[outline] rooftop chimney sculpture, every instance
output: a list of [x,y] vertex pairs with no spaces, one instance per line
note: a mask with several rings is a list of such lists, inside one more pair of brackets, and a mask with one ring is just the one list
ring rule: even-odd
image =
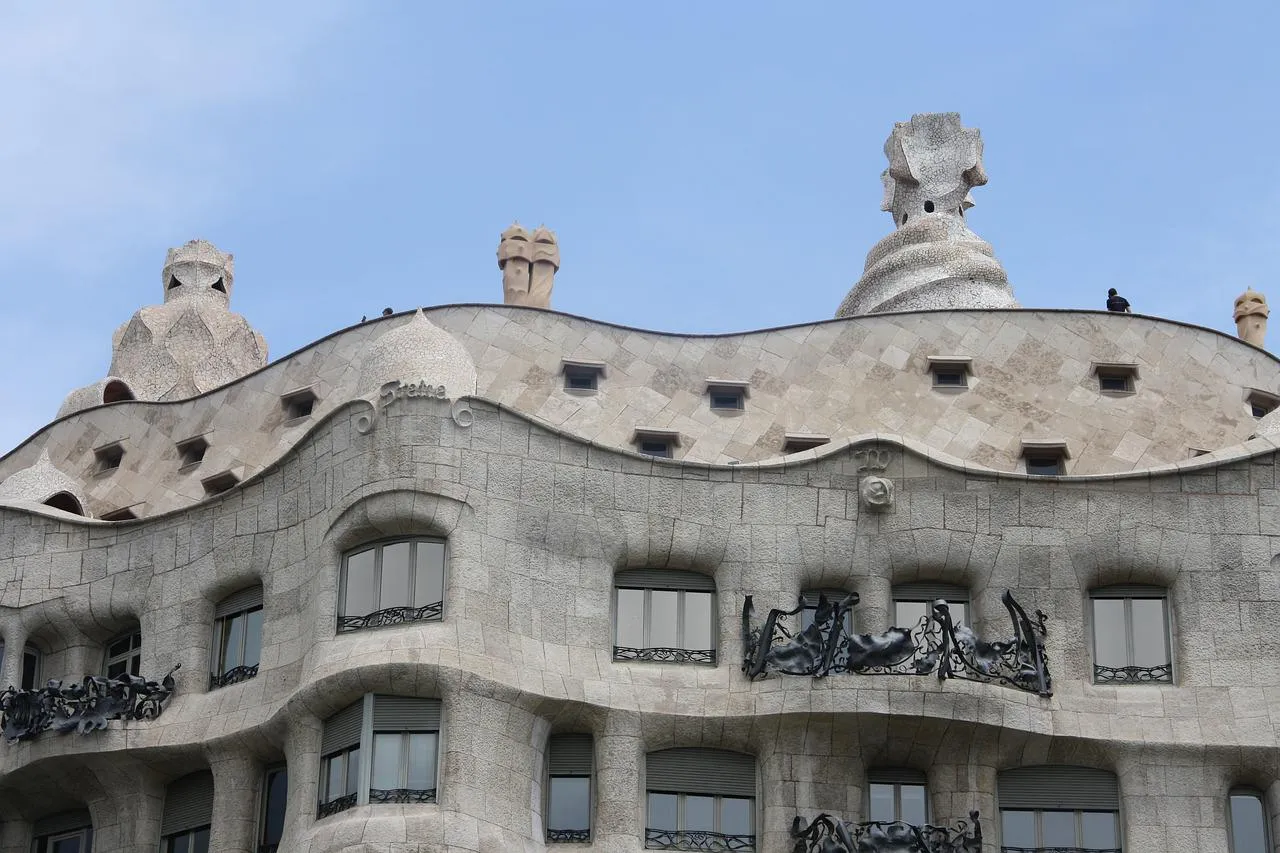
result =
[[1237,325],[1238,337],[1242,340],[1260,348],[1265,348],[1265,337],[1269,308],[1264,295],[1249,288],[1235,300],[1233,317]]
[[516,222],[502,233],[497,253],[499,267],[503,274],[504,304],[549,309],[555,274],[561,264],[556,234],[542,225],[530,233]]
[[969,191],[988,182],[982,163],[983,144],[978,130],[962,127],[959,113],[916,114],[909,122],[897,122],[884,147],[890,164],[882,175],[885,193],[881,209],[890,212],[898,230],[878,242],[868,254],[863,275],[836,312],[837,317],[885,312],[949,308],[1018,308],[1004,270],[989,245],[965,226],[964,212],[974,205]]

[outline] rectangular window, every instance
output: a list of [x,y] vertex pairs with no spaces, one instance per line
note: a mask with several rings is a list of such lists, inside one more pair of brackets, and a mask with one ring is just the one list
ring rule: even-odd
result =
[[963,586],[939,582],[913,582],[893,586],[892,592],[894,607],[894,627],[910,628],[919,624],[926,615],[932,616],[935,602],[946,601],[953,625],[968,624],[969,590]]
[[372,770],[369,797],[371,803],[435,803],[438,735],[434,732],[374,732],[373,737]]
[[1231,834],[1231,853],[1268,853],[1272,850],[1267,830],[1267,820],[1262,793],[1249,789],[1233,789],[1229,797],[1229,818]]
[[932,387],[946,389],[965,389],[968,385],[968,377],[972,371],[972,358],[957,356],[929,356],[928,361],[928,369],[932,376]]
[[632,440],[638,450],[642,454],[664,458],[673,458],[675,448],[679,446],[679,434],[672,430],[637,427],[634,433]]
[[1031,455],[1026,457],[1026,473],[1035,476],[1060,476],[1065,472],[1062,456],[1041,454],[1039,455]]
[[590,735],[582,734],[551,735],[548,744],[548,785],[546,827],[547,842],[555,843],[589,843],[591,839],[593,740]]
[[587,394],[597,391],[599,387],[599,380],[605,375],[605,363],[590,361],[577,361],[565,359],[562,363],[562,372],[564,379],[563,387],[567,391],[582,394]]
[[225,599],[215,609],[210,680],[210,690],[250,679],[257,675],[261,657],[263,618],[262,595],[261,587],[251,587]]
[[[321,747],[322,760],[317,817],[323,818],[360,804],[373,803],[419,804],[436,802],[437,772],[441,703],[435,699],[388,695],[368,695],[325,721]],[[368,780],[367,788],[361,785],[362,777]]]
[[134,631],[116,638],[107,645],[104,669],[108,678],[113,678],[126,674],[136,676],[140,674],[141,640],[141,635],[139,631]]
[[707,384],[707,393],[711,410],[734,412],[745,410],[745,401],[749,393],[750,382],[744,381],[708,379]]
[[1123,393],[1132,393],[1134,389],[1131,376],[1129,374],[1110,372],[1098,372],[1099,389],[1104,392]]
[[268,771],[264,780],[262,810],[260,818],[259,846],[257,853],[278,853],[284,830],[288,790],[288,775],[286,767],[276,767]]
[[282,396],[281,402],[285,420],[290,422],[309,417],[312,413],[318,398],[314,391],[309,387],[295,390]]
[[207,826],[164,837],[164,853],[209,853],[210,827]]
[[[93,832],[90,819],[86,811],[59,814],[37,821],[34,828],[35,839],[34,848],[35,853],[92,853]],[[70,826],[70,824],[84,824],[77,826]]]
[[801,433],[789,433],[784,435],[783,454],[790,454],[814,449],[829,443],[831,438],[824,435]]
[[40,675],[41,653],[35,646],[27,645],[24,649],[22,661],[22,668],[20,690],[34,690],[41,682]]
[[354,806],[357,801],[359,786],[360,747],[356,746],[322,756],[321,765],[320,807],[318,817],[324,817]]
[[162,850],[180,853],[208,853],[213,810],[214,784],[212,773],[206,769],[189,774],[173,781],[166,787],[160,834],[163,841]]
[[1011,850],[1073,849],[1082,851],[1097,850],[1119,850],[1118,814],[1111,811],[1023,810],[1002,809],[1001,813],[1002,849]]
[[122,463],[125,451],[121,443],[117,442],[97,448],[93,451],[95,458],[97,472],[102,473],[118,469]]
[[882,782],[869,782],[869,816],[872,821],[892,822],[899,821],[918,826],[928,824],[927,793],[925,784]]
[[[710,578],[692,573],[642,570],[620,573],[616,590],[616,626],[614,656],[615,660],[637,660],[675,662],[715,663],[718,630],[714,586]],[[647,587],[621,585],[630,582],[655,584]]]
[[670,441],[663,439],[655,439],[653,440],[642,440],[639,444],[639,452],[643,454],[663,458],[673,458],[673,453]]
[[415,621],[442,619],[445,563],[445,543],[439,540],[411,539],[376,544],[348,554],[343,560],[338,621],[338,633]]
[[[650,791],[647,796],[646,849],[754,851],[754,800],[750,798],[657,792]],[[710,844],[716,846],[690,846],[695,843]]]
[[1167,599],[1162,589],[1138,587],[1115,587],[1091,592],[1094,644],[1094,676],[1097,683],[1172,683],[1172,670]]

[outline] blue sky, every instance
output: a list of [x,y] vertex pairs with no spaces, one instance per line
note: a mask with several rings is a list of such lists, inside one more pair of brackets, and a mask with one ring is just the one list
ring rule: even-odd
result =
[[52,418],[66,392],[106,375],[112,331],[141,306],[158,302],[164,251],[199,235],[236,255],[235,308],[265,334],[274,358],[387,307],[502,300],[495,255],[498,233],[514,219],[557,230],[563,258],[552,304],[559,310],[642,327],[674,331],[731,331],[829,318],[860,273],[867,250],[893,227],[879,207],[883,142],[894,124],[915,112],[954,110],[983,133],[990,184],[975,191],[969,226],[994,245],[1023,306],[1098,308],[1113,285],[1141,311],[1233,331],[1231,300],[1248,284],[1280,300],[1280,228],[1277,4],[1074,3],[578,3],[136,2],[125,4],[0,3],[0,288],[0,450],[9,449]]

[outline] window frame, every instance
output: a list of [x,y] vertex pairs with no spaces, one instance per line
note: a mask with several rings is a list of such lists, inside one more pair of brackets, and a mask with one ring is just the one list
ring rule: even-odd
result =
[[[875,770],[867,772],[867,783],[865,801],[866,814],[869,821],[888,823],[900,822],[915,826],[923,826],[929,824],[932,814],[929,787],[926,779],[923,774],[919,774],[914,771],[890,770],[879,771]],[[923,796],[924,810],[923,820],[919,823],[912,823],[903,817],[902,800],[902,787],[919,788]],[[893,787],[893,807],[894,817],[887,820],[872,815],[873,803],[872,788],[877,785]]]
[[[174,844],[176,841],[185,837],[190,837],[193,839],[191,843],[194,845],[194,839],[200,832],[205,832],[208,839],[202,853],[207,853],[211,849],[209,845],[211,842],[211,824],[210,824],[166,835],[162,839],[162,847],[163,853],[174,853],[175,849]],[[184,848],[194,850],[194,847]],[[194,853],[201,853],[197,849]]]
[[[210,690],[235,684],[255,678],[260,669],[265,627],[265,614],[261,584],[246,589],[225,598],[219,603],[219,607],[241,594],[250,593],[255,589],[259,592],[257,603],[244,606],[214,617],[211,632],[210,677]],[[229,628],[238,617],[244,617],[239,638],[239,663],[231,667],[227,667],[226,649]],[[258,660],[254,665],[245,663],[248,646],[250,617],[255,613],[262,613],[257,636]]]
[[[416,622],[443,622],[445,603],[448,597],[449,561],[450,555],[447,538],[431,536],[401,536],[373,540],[343,553],[340,565],[336,612],[336,631],[338,635],[376,628]],[[351,614],[347,612],[347,599],[350,558],[374,551],[373,586],[376,596],[375,609],[365,614]],[[407,597],[407,603],[386,605],[382,601],[382,581],[383,555],[387,547],[406,543],[410,545]],[[426,603],[420,607],[415,606],[417,579],[416,563],[418,544],[440,545],[440,601]],[[401,611],[398,615],[390,611]]]
[[[370,777],[366,789],[368,802],[373,804],[410,802],[417,803],[436,803],[439,784],[440,731],[415,728],[401,729],[390,729],[376,726],[371,729],[370,756]],[[373,763],[377,756],[377,740],[379,736],[395,736],[400,738],[398,770],[398,780],[401,784],[394,788],[375,788],[372,777]],[[435,759],[431,775],[432,788],[409,789],[410,761],[411,757],[410,740],[411,735],[431,735],[434,739],[433,751]],[[381,792],[378,797],[374,798],[374,791]]]
[[[285,781],[285,810],[284,814],[287,819],[288,807],[289,780],[287,763],[279,763],[267,767],[262,775],[262,786],[258,814],[258,823],[255,835],[258,853],[277,853],[281,842],[268,842],[265,837],[268,827],[272,777],[276,774],[283,774]],[[282,828],[282,838],[284,833],[284,828]]]
[[1268,810],[1266,795],[1262,790],[1248,786],[1233,786],[1228,792],[1226,816],[1227,820],[1228,850],[1232,853],[1255,853],[1255,851],[1237,849],[1233,800],[1237,798],[1247,798],[1257,800],[1260,808],[1263,849],[1264,853],[1270,853],[1273,849],[1271,841],[1270,822],[1270,814]]
[[24,644],[21,659],[21,667],[19,675],[20,689],[25,690],[38,690],[42,685],[43,652],[35,643],[28,642]]
[[945,600],[949,607],[964,606],[964,618],[956,618],[956,612],[951,612],[953,625],[970,625],[972,617],[972,593],[970,589],[958,584],[925,581],[896,584],[891,588],[891,602],[893,606],[893,617],[891,621],[895,627],[909,629],[918,623],[918,619],[910,624],[902,624],[898,616],[898,604],[925,604],[925,614],[933,618],[932,605],[939,600]]
[[[548,736],[544,778],[545,790],[543,809],[544,836],[547,843],[591,843],[594,835],[594,813],[596,802],[595,763],[595,740],[591,733],[554,733]],[[554,793],[552,783],[553,779],[587,779],[587,826],[585,830],[575,829],[555,829],[550,826]],[[575,737],[585,738],[590,745],[590,767],[585,771],[556,771],[552,769],[554,745],[558,737],[562,738]]]
[[[966,390],[970,387],[969,378],[973,373],[972,358],[963,356],[927,356],[927,369],[931,376],[931,387],[936,390],[945,391],[961,391]],[[942,376],[954,377],[950,380],[942,381]]]
[[[1089,608],[1093,673],[1093,683],[1117,685],[1138,684],[1174,684],[1176,676],[1173,651],[1173,621],[1167,588],[1154,586],[1119,585],[1089,590]],[[1132,605],[1135,600],[1161,602],[1166,663],[1152,666],[1138,666],[1133,663],[1135,647],[1135,628]],[[1126,666],[1115,667],[1099,664],[1099,624],[1096,601],[1124,601],[1123,624]],[[1111,677],[1100,678],[1101,670],[1111,670]],[[1166,671],[1162,675],[1154,671],[1162,669]],[[1144,677],[1140,671],[1145,671],[1151,677]],[[1119,676],[1120,671],[1126,672],[1123,677]]]
[[[320,755],[320,783],[318,791],[318,809],[317,820],[359,804],[360,792],[364,786],[361,785],[362,741],[352,745]],[[328,786],[331,778],[330,766],[334,759],[341,759],[343,764],[341,777],[343,781],[343,792],[335,796]],[[351,801],[328,812],[324,807],[349,799]],[[355,753],[354,778],[353,784],[352,753]]]
[[[819,596],[825,595],[829,603],[839,602],[851,595],[857,595],[853,591],[835,588],[816,587],[804,589],[800,593],[801,610],[798,616],[797,628],[802,632],[813,623],[818,607]],[[844,614],[844,631],[847,637],[852,635],[856,624],[853,614],[853,608],[849,607]]]
[[[673,570],[668,583],[654,582],[639,586],[640,580],[624,578],[624,572],[615,576],[613,587],[613,660],[621,662],[646,662],[692,663],[717,666],[720,635],[718,591],[715,587],[714,580],[698,573]],[[710,627],[710,649],[690,649],[685,638],[687,597],[689,593],[709,595]],[[657,646],[652,644],[653,620],[652,594],[654,592],[676,592],[676,646]],[[619,644],[622,612],[621,590],[639,591],[643,593],[642,628],[642,645],[637,647],[624,646]],[[690,579],[691,586],[681,587],[675,574],[685,574],[702,580],[696,582]],[[708,582],[712,585],[711,589],[695,588]],[[628,652],[620,657],[620,651]]]
[[596,393],[600,390],[600,382],[605,376],[606,365],[601,362],[567,359],[563,359],[561,369],[563,378],[562,389],[567,393],[579,395],[588,395]]
[[[1000,815],[1000,837],[1002,850],[1024,850],[1028,848],[1010,846],[1006,842],[1005,835],[1004,817],[1007,812],[1030,813],[1034,815],[1034,829],[1036,844],[1030,849],[1067,850],[1077,849],[1084,853],[1093,850],[1100,849],[1104,851],[1123,850],[1123,839],[1118,810],[1078,808],[1074,809],[1062,808],[1007,808],[1001,807],[999,811]],[[1083,835],[1084,829],[1083,816],[1083,814],[1111,814],[1113,821],[1113,837],[1115,841],[1114,847],[1106,848],[1087,848],[1082,846],[1084,841]],[[1044,837],[1043,817],[1044,813],[1068,813],[1074,815],[1075,844],[1063,846],[1050,844],[1046,845]]]
[[59,830],[34,837],[33,842],[34,853],[52,853],[55,844],[72,839],[78,839],[81,845],[79,853],[92,853],[93,835],[93,826],[89,825],[67,830]]
[[[114,665],[121,663],[125,664],[124,673],[136,676],[140,675],[142,637],[140,627],[116,635],[104,645],[104,657],[103,672],[106,678],[113,678],[120,674],[113,675],[111,670]],[[129,646],[125,651],[113,655],[111,651],[112,647],[123,642],[128,642]]]
[[[674,459],[675,449],[680,446],[680,437],[678,432],[674,430],[643,427],[636,427],[633,432],[632,443],[637,449],[638,454],[655,458]],[[648,450],[645,445],[651,445]]]

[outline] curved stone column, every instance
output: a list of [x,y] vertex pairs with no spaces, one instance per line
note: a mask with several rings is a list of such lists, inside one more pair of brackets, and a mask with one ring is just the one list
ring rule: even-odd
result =
[[216,752],[210,756],[210,767],[214,780],[214,797],[210,848],[224,853],[256,853],[255,834],[262,774],[262,767],[253,757],[241,752]]
[[619,853],[643,848],[644,826],[644,786],[645,746],[638,716],[622,712],[613,712],[607,716],[604,733],[597,734],[596,756],[599,763],[596,774],[598,790],[596,806],[596,848],[604,853]]

